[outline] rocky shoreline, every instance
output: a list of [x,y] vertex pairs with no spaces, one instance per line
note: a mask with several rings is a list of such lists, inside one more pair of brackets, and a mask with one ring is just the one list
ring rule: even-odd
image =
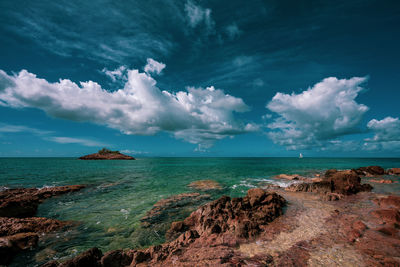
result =
[[[224,196],[205,204],[211,195],[196,193],[186,193],[177,195],[158,201],[154,206],[141,220],[142,226],[146,228],[156,227],[157,222],[162,221],[184,207],[196,205],[201,205],[183,220],[173,222],[166,233],[166,243],[142,249],[122,249],[105,252],[93,248],[63,262],[51,261],[43,266],[203,266],[391,266],[400,266],[400,196],[392,195],[382,195],[371,192],[372,186],[363,182],[364,177],[373,177],[379,180],[388,181],[386,175],[399,176],[398,169],[384,170],[377,165],[357,169],[340,171],[332,169],[312,177],[282,174],[276,179],[285,179],[296,182],[285,188],[274,186],[250,189],[244,197],[234,198]],[[49,219],[32,217],[34,218],[0,218],[1,222],[0,235],[14,236],[20,233],[12,230],[15,225],[24,225],[16,229],[27,229],[22,232],[28,234],[18,243],[27,246],[35,243],[35,237],[30,235],[36,231],[51,231],[64,227],[66,223]],[[202,180],[189,186],[200,191],[220,189],[221,185],[209,180]],[[43,201],[39,196],[50,197],[58,193],[36,192],[26,188],[29,195],[38,196],[38,202]],[[16,207],[36,207],[27,202]],[[23,214],[32,214],[30,210],[21,208]],[[43,228],[31,230],[32,225],[40,225]],[[8,242],[15,242],[10,237]],[[16,191],[10,195],[20,193]]]
[[21,252],[32,248],[37,245],[39,238],[39,234],[46,233],[62,229],[67,226],[73,224],[73,222],[66,222],[48,218],[34,217],[38,209],[38,205],[47,199],[56,196],[81,190],[86,186],[80,185],[67,186],[51,187],[39,189],[35,188],[27,188],[7,189],[0,192],[0,265],[9,264],[16,255]]

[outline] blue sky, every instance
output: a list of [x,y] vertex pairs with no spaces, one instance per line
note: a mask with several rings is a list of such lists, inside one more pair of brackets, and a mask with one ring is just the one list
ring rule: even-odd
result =
[[297,156],[300,152],[307,156],[343,156],[400,157],[400,109],[398,103],[400,96],[399,72],[400,68],[400,5],[398,1],[282,1],[143,1],[38,1],[6,0],[0,3],[0,156],[76,156],[95,151],[104,146],[138,156]]

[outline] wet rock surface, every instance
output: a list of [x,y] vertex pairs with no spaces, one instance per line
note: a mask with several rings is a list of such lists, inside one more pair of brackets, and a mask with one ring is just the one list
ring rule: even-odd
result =
[[39,233],[47,233],[52,231],[59,230],[71,224],[71,222],[63,222],[58,220],[35,217],[30,217],[35,215],[37,211],[38,205],[48,198],[59,195],[77,191],[85,187],[82,185],[73,185],[71,186],[63,186],[38,189],[34,188],[28,188],[8,189],[0,192],[0,264],[7,264],[11,262],[14,256],[18,253],[32,248],[37,245],[39,238]]
[[[168,233],[169,237],[177,236],[175,240],[143,250],[117,250],[108,252],[99,260],[97,254],[91,257],[99,266],[204,266],[225,266],[244,265],[246,260],[253,263],[255,259],[242,259],[235,251],[237,244],[245,240],[249,237],[256,237],[265,226],[283,213],[282,209],[286,202],[282,197],[275,193],[268,193],[261,189],[251,189],[244,198],[232,198],[225,196],[218,199],[199,208],[183,221],[173,223]],[[257,262],[270,262],[270,258],[261,257]],[[83,265],[60,265],[53,266],[85,266]],[[89,255],[88,251],[78,256]],[[76,262],[75,258],[69,262]]]
[[72,186],[67,186],[51,187],[39,189],[33,188],[26,188],[8,189],[0,192],[0,217],[16,217],[21,218],[34,216],[37,211],[38,205],[48,198],[59,195],[77,191],[85,187],[84,185],[70,185]]
[[382,167],[378,166],[369,166],[365,167],[361,167],[357,169],[353,170],[354,171],[359,175],[369,176],[384,175],[385,173],[385,171]]
[[371,191],[372,186],[368,184],[361,184],[361,178],[356,172],[352,170],[340,171],[332,170],[328,170],[325,175],[325,179],[321,182],[305,183],[294,184],[285,189],[288,191],[297,192],[312,192],[317,193],[322,195],[324,199],[329,200],[336,200],[341,198],[341,195],[350,195],[355,194],[359,192],[366,191]]
[[142,227],[151,227],[155,224],[159,224],[161,222],[168,221],[172,218],[179,216],[182,212],[182,209],[187,209],[192,211],[207,200],[209,200],[211,196],[207,194],[193,193],[181,193],[183,194],[174,195],[165,199],[162,199],[155,203],[152,209],[146,213],[146,215],[141,219]]

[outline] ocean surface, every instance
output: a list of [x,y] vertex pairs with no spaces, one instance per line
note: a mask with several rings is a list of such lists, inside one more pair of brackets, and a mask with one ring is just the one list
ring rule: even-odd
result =
[[[137,248],[165,242],[163,228],[141,228],[140,220],[158,200],[177,194],[197,191],[186,186],[192,181],[207,179],[215,180],[223,186],[222,190],[208,192],[213,200],[222,195],[243,196],[249,188],[267,184],[287,186],[289,182],[284,180],[274,180],[273,176],[284,173],[289,174],[312,175],[332,168],[341,169],[357,168],[362,166],[379,165],[385,168],[400,167],[400,159],[368,158],[205,158],[140,158],[134,161],[82,161],[75,158],[0,158],[0,189],[20,187],[41,187],[80,184],[87,184],[86,188],[79,192],[49,199],[39,206],[38,216],[77,222],[77,225],[67,231],[49,234],[42,237],[38,248],[17,257],[13,264],[15,266],[34,266],[52,259],[61,259],[81,252],[95,246],[105,251],[122,248]],[[390,178],[398,183],[386,185],[373,184],[375,192],[400,194],[400,178]],[[180,219],[188,215],[192,210],[184,210],[174,217]],[[163,222],[167,227],[170,222]]]

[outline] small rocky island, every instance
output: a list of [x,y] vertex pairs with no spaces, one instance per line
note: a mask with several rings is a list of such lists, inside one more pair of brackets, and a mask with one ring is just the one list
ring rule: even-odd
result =
[[118,151],[112,151],[106,148],[104,148],[95,153],[91,154],[80,157],[79,159],[84,160],[135,160],[135,158],[131,156],[125,155],[121,153]]

